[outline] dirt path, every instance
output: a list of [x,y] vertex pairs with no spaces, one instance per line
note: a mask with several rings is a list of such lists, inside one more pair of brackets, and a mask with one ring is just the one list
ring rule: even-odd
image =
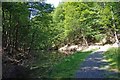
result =
[[103,55],[102,54],[105,50],[102,51],[102,47],[101,49],[97,51],[92,53],[91,55],[87,57],[85,61],[80,65],[80,69],[76,72],[75,77],[78,78],[107,78],[105,77],[110,76],[117,75],[117,73],[115,72],[111,72],[106,69],[110,66],[108,66],[109,62],[108,64],[104,59]]

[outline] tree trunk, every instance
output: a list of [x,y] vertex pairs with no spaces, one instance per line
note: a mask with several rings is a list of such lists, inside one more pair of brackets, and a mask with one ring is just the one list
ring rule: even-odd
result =
[[30,43],[30,47],[28,53],[30,53],[32,48],[32,46],[34,42],[36,31],[38,28],[37,26],[34,32],[33,32],[32,36],[31,40],[32,39]]
[[83,34],[82,32],[83,41],[84,40],[87,47],[88,47],[88,43],[84,35]]
[[16,27],[15,38],[15,49],[18,49],[18,35],[19,23],[18,24]]
[[116,43],[119,43],[118,37],[117,36],[116,31],[114,32]]
[[119,41],[115,30],[116,28],[114,19],[114,15],[113,10],[111,5],[110,8],[111,6],[111,11],[113,23],[114,29],[114,33],[115,37],[114,35],[116,41],[114,42],[118,43]]
[[5,48],[6,48],[6,39],[7,41],[6,37],[5,24],[5,14],[4,16],[5,13],[3,8],[2,11],[2,23],[3,21],[2,26],[3,26],[2,35],[2,47]]
[[88,47],[88,43],[85,37],[86,36],[83,36],[83,40],[84,40],[87,47]]

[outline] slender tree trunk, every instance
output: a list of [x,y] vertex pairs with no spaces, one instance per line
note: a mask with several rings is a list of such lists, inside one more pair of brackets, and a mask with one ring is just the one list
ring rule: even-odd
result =
[[86,46],[88,47],[88,43],[87,40],[84,35],[82,31],[82,36],[84,41],[85,41]]
[[8,36],[7,37],[7,50],[9,54],[10,52],[10,55],[12,50],[11,45],[11,29],[10,31],[11,25],[11,13],[9,11],[9,17],[8,21],[9,21],[8,26],[7,30],[8,28],[7,32]]
[[[114,28],[116,29],[115,23],[114,20],[114,15],[113,10],[111,5],[110,8],[111,6],[111,11],[113,23]],[[114,29],[114,36],[116,41],[114,42],[118,43],[119,42],[116,31]]]
[[30,53],[32,48],[32,46],[34,42],[36,30],[38,27],[36,27],[36,28],[32,35],[32,39],[30,43],[30,47],[28,53]]
[[10,11],[10,16],[9,23],[10,21],[9,33],[9,44],[10,52],[11,54],[13,50],[12,45],[12,34],[11,30],[12,24],[12,15]]
[[[19,26],[16,26],[16,31],[15,35],[16,33],[15,40],[15,49],[18,49],[18,30]],[[18,25],[19,25],[19,24],[18,23]]]
[[86,36],[83,36],[83,40],[84,40],[87,47],[88,47],[88,43],[85,37]]
[[118,37],[117,36],[116,31],[114,32],[116,43],[119,43]]
[[2,11],[2,20],[3,24],[2,22],[3,27],[2,34],[2,47],[5,48],[6,44],[6,38],[5,34],[6,36],[5,25],[5,13],[3,8]]

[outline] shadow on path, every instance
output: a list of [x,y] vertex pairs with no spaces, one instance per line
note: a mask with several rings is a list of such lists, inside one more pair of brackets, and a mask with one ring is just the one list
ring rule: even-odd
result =
[[[106,78],[108,76],[112,76],[117,75],[118,77],[118,73],[109,71],[107,71],[107,68],[109,63],[105,61],[103,55],[101,54],[105,51],[98,51],[96,52],[95,52],[88,56],[84,62],[80,65],[80,69],[76,72],[75,77],[78,78]],[[103,66],[107,66],[103,68],[100,67]]]

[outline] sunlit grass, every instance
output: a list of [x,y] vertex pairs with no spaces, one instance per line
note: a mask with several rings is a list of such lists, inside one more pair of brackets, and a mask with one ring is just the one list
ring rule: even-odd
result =
[[116,70],[120,72],[120,48],[111,48],[107,51],[106,51],[104,55],[107,60],[110,64],[108,65],[110,66],[109,70]]
[[76,70],[78,70],[80,66],[80,63],[84,61],[85,59],[92,51],[88,51],[86,52],[75,52],[74,54],[68,55],[66,56],[61,53],[55,52],[56,53],[52,52],[49,52],[45,53],[44,51],[44,54],[47,54],[42,56],[42,52],[36,56],[36,58],[32,64],[30,65],[34,67],[33,68],[31,71],[31,75],[29,76],[37,78],[43,77],[52,78],[67,78],[74,77]]
[[80,66],[81,62],[83,62],[85,59],[92,51],[87,51],[89,52],[76,52],[75,54],[68,56],[61,61],[60,63],[56,64],[51,72],[50,74],[49,72],[49,77],[56,78],[71,78],[69,77],[73,78],[75,75],[76,70],[78,70]]

